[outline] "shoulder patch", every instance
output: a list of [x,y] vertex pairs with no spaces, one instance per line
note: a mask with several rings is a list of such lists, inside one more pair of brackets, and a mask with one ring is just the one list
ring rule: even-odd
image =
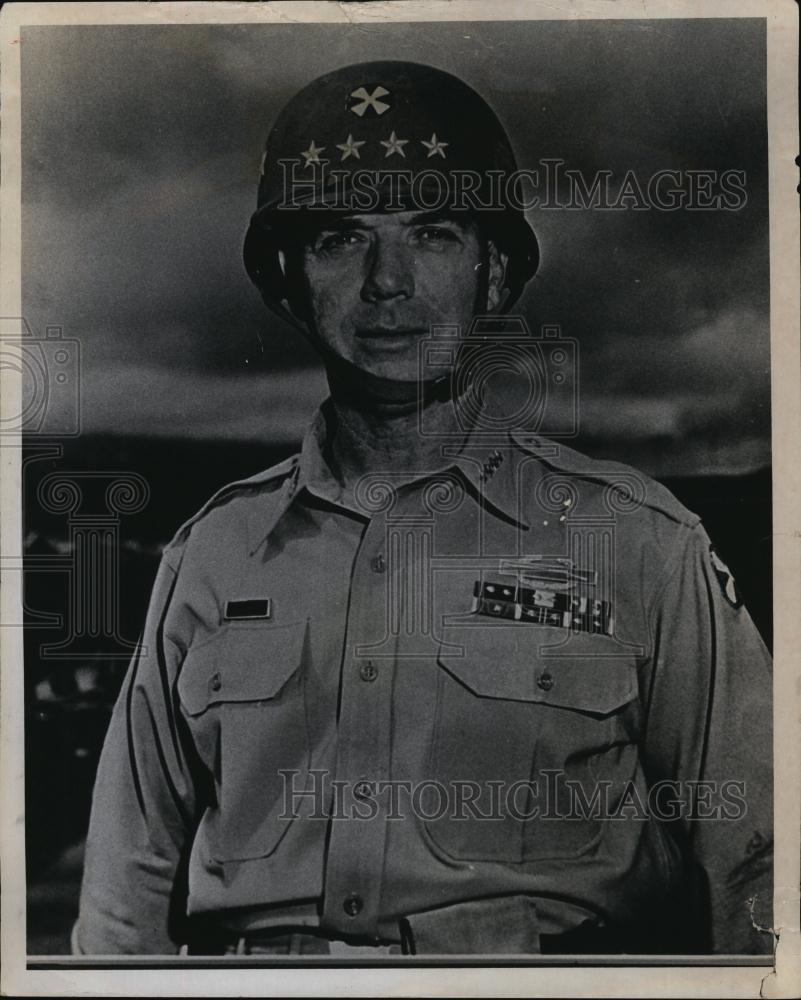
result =
[[543,465],[554,472],[576,477],[620,492],[617,502],[621,509],[630,509],[641,505],[660,512],[676,522],[693,528],[700,522],[700,517],[686,508],[666,487],[638,470],[623,463],[594,459],[564,445],[530,432],[512,432],[514,442],[525,451],[539,457]]
[[736,609],[742,606],[743,600],[732,574],[728,567],[723,561],[711,545],[709,546],[709,557],[716,576],[727,601]]
[[299,453],[278,464],[244,479],[231,482],[220,489],[190,518],[179,528],[167,547],[182,543],[186,540],[193,526],[205,517],[209,512],[222,504],[232,496],[245,494],[250,490],[273,483],[277,485],[288,483],[298,467]]

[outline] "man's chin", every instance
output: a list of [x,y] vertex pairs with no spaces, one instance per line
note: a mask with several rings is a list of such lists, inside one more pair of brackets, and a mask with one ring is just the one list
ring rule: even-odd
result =
[[420,380],[420,365],[417,351],[411,352],[407,351],[394,353],[388,350],[377,350],[379,351],[360,352],[353,357],[350,364],[368,379],[376,379],[394,382],[417,384]]

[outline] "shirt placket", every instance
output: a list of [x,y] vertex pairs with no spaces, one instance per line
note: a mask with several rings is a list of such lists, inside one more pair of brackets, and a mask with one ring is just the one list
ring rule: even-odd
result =
[[[395,639],[388,630],[391,568],[386,550],[385,516],[382,512],[372,517],[366,528],[354,563],[341,677],[337,759],[333,787],[332,819],[326,867],[323,925],[349,935],[377,937],[385,850],[387,812],[383,796],[376,795],[374,804],[366,803],[380,784],[390,779],[391,721]],[[377,814],[364,819],[371,809]]]

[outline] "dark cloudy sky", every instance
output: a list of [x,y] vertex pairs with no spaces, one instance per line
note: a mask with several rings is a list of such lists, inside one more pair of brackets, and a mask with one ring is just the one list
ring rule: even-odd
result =
[[739,212],[531,210],[543,251],[542,267],[520,303],[532,327],[555,322],[580,344],[582,436],[578,443],[661,474],[751,470],[769,461],[769,369],[767,175],[764,22],[754,20],[318,25],[35,27],[22,31],[23,145],[23,299],[26,316],[36,330],[55,324],[82,341],[85,431],[281,441],[296,439],[325,390],[321,372],[297,333],[270,318],[241,266],[241,242],[255,198],[263,142],[279,108],[309,79],[349,62],[398,57],[435,65],[461,76],[490,101],[509,131],[522,166],[557,157],[589,179],[596,170],[610,170],[619,182],[630,169],[644,182],[657,170],[745,170],[747,203]]

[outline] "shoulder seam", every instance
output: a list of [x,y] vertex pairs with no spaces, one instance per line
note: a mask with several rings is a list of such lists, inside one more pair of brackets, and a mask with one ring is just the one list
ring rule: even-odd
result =
[[[646,487],[642,506],[655,510],[679,524],[692,528],[702,521],[700,516],[689,510],[658,480],[624,463],[594,459],[577,452],[573,454],[597,468],[575,469],[570,461],[559,462],[559,457],[545,454],[537,455],[537,447],[547,446],[561,448],[564,456],[564,447],[534,434],[514,435],[514,440],[527,451],[536,455],[543,465],[552,470],[600,484],[611,484],[618,477],[624,474],[633,475],[640,479]],[[647,487],[651,482],[671,498],[671,502],[661,502],[650,495]]]
[[199,510],[182,524],[177,530],[166,548],[174,548],[186,541],[192,527],[229,497],[239,491],[273,482],[279,482],[294,471],[298,464],[299,457],[298,453],[271,467],[244,479],[232,481],[219,489],[207,500]]
[[653,623],[654,617],[660,600],[671,581],[682,565],[681,557],[687,552],[698,527],[698,524],[682,524],[683,530],[675,540],[670,557],[666,562],[661,580],[655,588],[646,610],[646,617],[649,625]]

